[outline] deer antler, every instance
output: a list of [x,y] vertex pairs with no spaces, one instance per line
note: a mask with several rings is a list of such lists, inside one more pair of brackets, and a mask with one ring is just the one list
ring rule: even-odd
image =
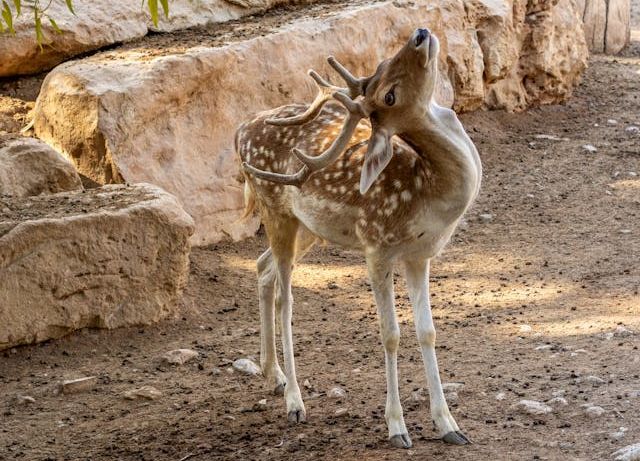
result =
[[347,84],[347,88],[334,86],[324,79],[314,70],[309,70],[308,75],[313,78],[318,88],[318,94],[307,110],[303,113],[292,117],[267,119],[265,122],[270,125],[283,126],[300,125],[308,122],[314,119],[319,113],[324,104],[330,100],[335,93],[341,93],[349,96],[354,99],[363,94],[368,78],[356,78],[341,64],[331,55],[327,60],[328,62]]
[[332,99],[334,93],[342,93],[346,94],[350,91],[346,88],[342,88],[332,85],[313,70],[309,70],[308,75],[312,77],[315,82],[318,89],[318,94],[305,112],[295,116],[283,118],[271,118],[264,121],[268,124],[279,126],[287,126],[304,124],[314,119],[319,113],[325,103]]
[[331,96],[343,104],[348,111],[343,128],[338,136],[327,150],[318,156],[312,157],[305,154],[296,148],[292,149],[293,154],[305,165],[296,173],[292,175],[269,172],[256,168],[243,161],[243,169],[258,178],[268,180],[273,182],[301,187],[312,173],[322,169],[334,162],[345,150],[360,120],[366,116],[366,111],[360,103],[351,99],[344,93],[336,91]]

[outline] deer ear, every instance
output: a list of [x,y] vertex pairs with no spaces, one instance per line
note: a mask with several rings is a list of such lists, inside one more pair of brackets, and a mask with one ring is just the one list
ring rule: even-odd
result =
[[360,178],[360,193],[364,195],[376,179],[389,163],[393,155],[393,150],[391,140],[389,134],[386,130],[374,127],[368,146]]

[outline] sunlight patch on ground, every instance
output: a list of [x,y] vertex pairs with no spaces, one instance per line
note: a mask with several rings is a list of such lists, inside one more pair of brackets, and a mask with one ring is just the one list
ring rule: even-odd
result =
[[[308,263],[303,262],[296,265],[293,274],[292,286],[297,287],[326,290],[328,283],[332,282],[340,284],[340,281],[345,278],[350,278],[352,279],[366,276],[365,269],[363,264],[328,265]],[[256,260],[246,258],[236,255],[223,255],[222,258],[225,265],[233,268],[256,273]]]

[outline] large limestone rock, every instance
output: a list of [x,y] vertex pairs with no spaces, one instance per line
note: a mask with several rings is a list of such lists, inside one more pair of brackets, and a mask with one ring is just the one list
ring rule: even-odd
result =
[[598,53],[617,54],[630,43],[631,0],[578,0],[578,10],[583,19],[586,39],[590,50]]
[[283,3],[296,3],[301,0],[170,0],[170,18],[161,17],[157,28],[152,25],[145,2],[126,0],[95,1],[91,0],[74,0],[75,15],[68,11],[64,1],[52,1],[46,13],[53,18],[63,33],[57,35],[47,21],[43,21],[43,28],[47,44],[41,50],[36,41],[32,15],[25,5],[24,11],[15,22],[16,35],[4,34],[0,35],[0,77],[13,75],[37,73],[49,69],[71,57],[117,43],[128,41],[145,36],[149,30],[168,31],[237,19],[243,16],[255,13]]
[[357,74],[371,74],[378,62],[394,53],[418,26],[429,26],[441,39],[441,80],[438,92],[439,100],[461,112],[487,107],[520,110],[535,104],[559,102],[567,98],[585,66],[588,52],[573,0],[528,2],[524,0],[431,0],[419,2],[400,0],[345,7],[330,15],[321,9],[320,16],[281,22],[270,29],[252,19],[241,24],[242,37],[212,37],[184,40],[175,52],[163,52],[156,42],[98,54],[84,60],[59,66],[46,79],[35,109],[35,130],[37,135],[70,157],[82,173],[99,182],[149,182],[159,185],[177,196],[196,221],[195,244],[209,243],[227,237],[238,239],[253,233],[257,222],[239,222],[243,204],[236,157],[233,151],[233,135],[237,126],[257,111],[293,102],[310,101],[316,90],[305,74],[309,67],[329,75],[325,57],[331,53]]
[[172,196],[154,186],[146,185],[127,186],[113,185],[81,192],[71,192],[19,199],[0,197],[0,349],[57,338],[83,327],[113,328],[126,325],[146,324],[157,321],[174,311],[178,297],[187,280],[189,253],[188,239],[193,230],[193,222]]
[[32,138],[20,137],[0,138],[0,195],[10,195],[16,197],[25,197],[34,195],[55,193],[82,189],[82,183],[74,165],[42,141]]

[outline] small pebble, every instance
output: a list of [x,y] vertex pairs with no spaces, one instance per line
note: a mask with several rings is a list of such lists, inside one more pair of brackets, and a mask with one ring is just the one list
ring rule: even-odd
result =
[[579,377],[578,382],[585,382],[591,384],[595,387],[605,384],[606,382],[605,380],[596,376],[592,375],[591,375],[584,378],[580,378]]
[[249,375],[257,375],[261,373],[261,368],[251,360],[247,358],[242,358],[234,361],[232,365],[233,369]]
[[260,399],[255,405],[254,403],[253,410],[256,411],[266,411],[267,409],[267,400],[265,399]]
[[491,222],[493,219],[493,215],[489,213],[484,213],[479,215],[479,218],[481,222],[486,223]]
[[624,439],[625,434],[628,430],[629,429],[625,427],[621,427],[615,432],[610,434],[610,437],[614,440],[621,440],[623,437]]
[[343,388],[339,387],[332,387],[327,393],[328,398],[333,398],[338,399],[346,397],[346,392]]
[[611,455],[615,457],[614,460],[617,461],[640,461],[640,442],[632,445],[627,446],[617,451]]
[[587,415],[588,416],[592,418],[596,418],[600,417],[605,414],[605,409],[599,406],[589,406],[584,410]]
[[124,398],[128,400],[135,400],[139,399],[148,400],[155,400],[162,396],[162,392],[152,386],[142,386],[142,387],[125,392]]
[[523,411],[522,412],[533,415],[539,415],[537,416],[548,414],[553,412],[553,410],[550,406],[538,401],[528,400],[522,400],[513,406]]
[[561,397],[555,397],[548,401],[548,405],[549,404],[553,406],[566,406],[568,405],[568,401],[565,398]]
[[35,398],[31,396],[25,395],[26,396],[18,395],[16,398],[16,402],[20,404],[25,405],[31,404],[36,402]]
[[73,380],[67,380],[60,383],[58,387],[58,392],[65,394],[72,394],[90,391],[94,388],[97,383],[97,376],[92,376],[90,377],[86,377]]
[[464,387],[464,383],[455,382],[451,382],[453,383],[443,383],[442,386],[444,392],[456,392],[460,390]]
[[181,365],[199,356],[198,352],[190,349],[177,349],[175,350],[169,351],[162,356],[162,361],[168,364],[175,365]]
[[594,146],[590,144],[587,144],[582,146],[583,149],[588,152],[593,153],[597,152],[598,149]]

